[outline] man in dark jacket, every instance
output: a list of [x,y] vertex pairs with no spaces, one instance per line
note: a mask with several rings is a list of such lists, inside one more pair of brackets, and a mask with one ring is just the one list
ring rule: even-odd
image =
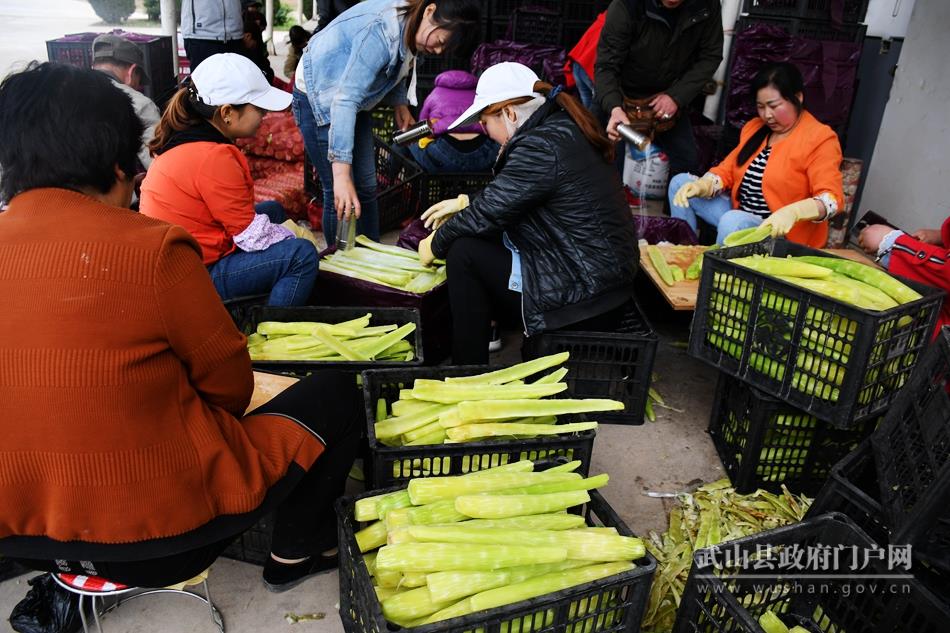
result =
[[670,174],[697,171],[698,156],[686,107],[700,94],[703,85],[711,79],[722,59],[723,37],[720,0],[613,0],[609,6],[605,25],[599,41],[595,69],[595,92],[601,108],[609,117],[607,128],[608,136],[615,141],[620,140],[616,125],[631,122],[622,106],[624,98],[636,99],[652,97],[651,102],[655,115],[662,121],[678,116],[672,128],[656,136],[656,142],[670,158]]
[[339,15],[359,2],[359,0],[317,0],[317,10],[319,18],[317,31],[321,30],[334,19]]

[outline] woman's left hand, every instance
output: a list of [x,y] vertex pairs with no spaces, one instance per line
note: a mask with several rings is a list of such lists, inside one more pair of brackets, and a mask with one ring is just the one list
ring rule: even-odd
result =
[[876,224],[870,225],[863,229],[859,235],[858,244],[867,252],[873,255],[878,253],[882,239],[895,229],[885,224]]
[[432,241],[436,233],[434,232],[419,242],[418,247],[418,254],[420,262],[421,263],[426,266],[432,265],[434,261],[435,257],[432,251]]
[[412,115],[407,104],[396,105],[394,109],[394,115],[396,127],[400,131],[404,131],[416,123],[415,119]]

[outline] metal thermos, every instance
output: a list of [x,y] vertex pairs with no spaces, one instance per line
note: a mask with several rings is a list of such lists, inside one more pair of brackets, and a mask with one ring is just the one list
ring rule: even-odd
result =
[[348,251],[354,248],[356,244],[356,240],[357,220],[354,209],[351,209],[349,214],[345,214],[338,222],[336,240],[336,247],[337,251]]
[[432,136],[432,129],[431,122],[426,119],[417,123],[403,131],[396,133],[393,137],[393,142],[398,145],[407,145],[424,138]]
[[652,140],[651,138],[637,131],[630,126],[625,124],[618,124],[617,129],[618,133],[629,143],[637,147],[640,151],[644,151],[651,144]]

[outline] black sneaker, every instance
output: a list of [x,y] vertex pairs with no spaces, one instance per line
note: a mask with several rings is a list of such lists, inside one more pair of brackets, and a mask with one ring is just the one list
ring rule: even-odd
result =
[[284,592],[300,584],[309,578],[335,569],[338,565],[338,555],[328,556],[318,555],[298,563],[289,564],[276,561],[271,557],[266,561],[263,570],[263,583],[268,590],[274,593]]
[[503,345],[501,338],[500,331],[497,323],[492,323],[491,328],[490,342],[488,347],[490,352],[496,352],[502,349]]

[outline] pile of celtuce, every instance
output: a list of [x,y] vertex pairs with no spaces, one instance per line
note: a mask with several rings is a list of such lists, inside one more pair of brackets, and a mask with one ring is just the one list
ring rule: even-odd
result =
[[417,252],[396,246],[380,244],[360,234],[356,239],[357,246],[347,251],[337,251],[321,260],[320,270],[358,279],[416,294],[424,294],[447,280],[445,262],[437,259],[434,266],[425,266],[419,260]]

